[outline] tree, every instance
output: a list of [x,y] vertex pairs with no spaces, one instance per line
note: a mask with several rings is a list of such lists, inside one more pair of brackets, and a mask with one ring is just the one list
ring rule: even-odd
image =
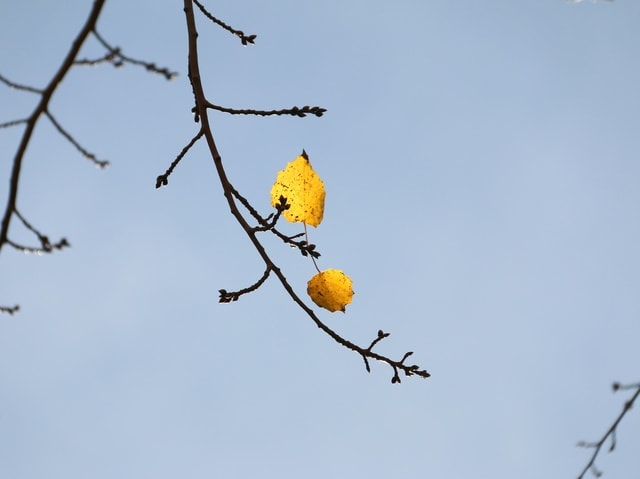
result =
[[613,392],[624,390],[635,390],[629,399],[625,401],[621,412],[604,434],[600,440],[593,442],[579,441],[578,447],[593,448],[593,452],[589,460],[580,474],[577,478],[582,479],[589,470],[596,477],[600,477],[603,473],[595,466],[595,461],[603,445],[608,441],[611,441],[607,452],[613,452],[616,446],[616,432],[620,423],[633,406],[635,401],[640,395],[640,383],[623,385],[615,381],[612,386]]
[[[230,113],[267,115],[279,113],[297,116],[324,113],[320,107],[308,107],[290,108],[278,110],[256,110],[227,108],[212,104],[206,99],[204,87],[192,81],[196,105],[201,105],[193,110],[194,115],[199,121],[197,126],[203,127],[191,139],[178,155],[168,171],[158,177],[157,184],[167,183],[174,167],[194,149],[206,140],[212,156],[217,166],[222,164],[212,135],[210,140],[206,135],[206,131],[212,131],[210,127],[205,127],[205,120],[208,110],[220,110]],[[289,203],[283,201],[272,217],[262,217],[246,198],[239,193],[227,180],[223,170],[221,180],[229,207],[234,215],[240,215],[240,207],[249,205],[248,210],[256,223],[255,227],[251,226],[247,221],[243,224],[240,218],[236,217],[249,237],[256,238],[260,228],[275,230],[277,219]],[[38,223],[29,221],[30,216],[18,209],[12,208],[11,214],[16,224],[22,223],[26,230],[36,235],[40,245],[35,248],[25,246],[17,242],[9,243],[9,238],[5,232],[6,244],[26,252],[48,252],[66,247],[69,243],[63,238],[52,241],[36,227]],[[148,62],[136,60],[128,55],[128,49],[120,50],[108,43],[98,33],[96,37],[106,50],[105,55],[97,59],[79,60],[83,63],[98,65],[109,61],[116,65],[134,63],[141,65],[152,71],[168,77],[173,77],[171,71]],[[46,113],[46,108],[41,113],[49,119],[56,130],[87,158],[98,166],[105,165],[104,160],[100,160],[84,147],[84,143],[80,141],[66,129],[66,125],[50,112]],[[224,301],[233,300],[241,296],[247,290],[253,290],[255,286],[259,287],[264,279],[280,271],[276,266],[265,259],[266,267],[265,273],[258,282],[242,290],[229,292],[221,289],[220,299]],[[307,239],[301,240],[283,234],[284,238],[280,237],[293,246],[296,250],[313,258],[313,253],[315,249]],[[386,333],[380,331],[368,348],[355,349],[363,358],[368,369],[368,358],[381,359],[370,355],[372,349],[380,339],[386,338]],[[239,31],[225,25],[229,31],[240,38],[242,44],[251,44],[256,38]],[[398,369],[402,369],[406,356],[400,361],[392,361],[387,363],[393,368],[393,381],[399,380]],[[21,87],[20,83],[8,78],[3,77],[3,82],[8,85]],[[398,208],[405,206],[401,203],[401,198],[391,197],[387,201],[398,202]],[[195,24],[190,29],[192,45],[195,41]],[[193,75],[193,66],[194,62],[192,57],[190,72],[192,79],[201,75]],[[6,124],[7,128],[20,125],[10,120]],[[215,22],[220,24],[216,17],[210,14],[206,15]],[[15,311],[15,307],[10,306],[5,308],[7,312]],[[33,93],[43,94],[49,89],[45,88],[42,92],[38,90]],[[418,250],[419,245],[411,245]],[[330,333],[319,325],[325,332]],[[190,48],[192,55],[194,50]],[[8,227],[2,230],[8,231]],[[29,124],[28,120],[24,123]]]
[[[400,371],[407,376],[429,377],[430,373],[414,364],[405,364],[406,359],[414,353],[407,352],[397,361],[372,350],[378,343],[390,335],[381,330],[367,347],[360,346],[342,337],[321,320],[316,314],[297,294],[281,270],[271,258],[259,238],[260,233],[270,232],[314,261],[320,255],[308,241],[305,222],[305,240],[296,240],[302,235],[287,236],[276,228],[278,219],[292,204],[280,194],[280,204],[275,204],[276,213],[265,217],[233,186],[228,177],[222,162],[209,121],[209,110],[238,115],[254,115],[258,116],[287,115],[302,117],[309,115],[322,116],[326,110],[320,107],[295,107],[288,109],[261,110],[225,108],[210,102],[205,94],[199,66],[198,39],[194,14],[194,4],[206,18],[239,38],[243,46],[255,43],[256,35],[249,35],[228,25],[214,16],[197,0],[185,0],[184,7],[189,38],[189,78],[196,104],[192,109],[195,122],[200,124],[199,129],[163,174],[159,175],[156,181],[156,188],[167,186],[169,177],[194,144],[200,140],[206,141],[231,213],[248,236],[265,264],[266,269],[258,281],[247,287],[234,292],[220,289],[220,302],[225,303],[238,300],[240,296],[256,290],[273,274],[280,282],[287,293],[313,321],[320,329],[341,345],[359,354],[364,361],[366,369],[370,373],[369,360],[377,360],[388,364],[393,370],[392,383],[400,383]],[[176,75],[167,68],[159,68],[154,63],[133,59],[108,43],[97,31],[97,23],[105,1],[96,0],[87,21],[79,33],[59,70],[43,90],[19,84],[0,75],[0,79],[6,86],[40,95],[40,101],[30,117],[1,123],[0,127],[26,125],[20,145],[13,161],[9,195],[0,232],[0,250],[4,244],[24,253],[49,253],[70,246],[66,238],[53,243],[21,214],[17,206],[18,191],[22,162],[36,125],[41,117],[46,117],[64,138],[71,142],[80,153],[101,168],[108,166],[108,161],[98,160],[95,155],[86,150],[72,135],[63,128],[50,111],[49,104],[56,89],[74,65],[95,65],[107,62],[119,67],[126,63],[145,67],[148,71],[160,74],[170,81]],[[9,238],[9,227],[13,218],[17,219],[39,239],[40,246],[34,247],[18,244]],[[99,59],[87,60],[79,59],[78,55],[84,43],[90,35],[94,35],[107,52]],[[20,306],[3,306],[0,311],[10,314],[17,312]],[[239,204],[245,208],[256,223],[252,225],[240,210]],[[331,284],[325,293],[331,293]]]

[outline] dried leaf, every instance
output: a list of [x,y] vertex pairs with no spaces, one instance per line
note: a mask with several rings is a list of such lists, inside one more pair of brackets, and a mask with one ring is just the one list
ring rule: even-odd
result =
[[347,304],[351,303],[354,292],[352,288],[352,281],[344,272],[334,269],[329,269],[315,275],[308,281],[308,286],[307,291],[312,300],[319,306],[324,308],[332,312],[339,311],[345,312],[345,308]]
[[280,202],[280,197],[285,197],[290,208],[283,211],[283,216],[290,222],[303,222],[316,228],[323,219],[325,195],[324,183],[313,169],[305,152],[301,155],[286,165],[285,169],[277,173],[276,181],[271,190],[271,203],[275,208]]

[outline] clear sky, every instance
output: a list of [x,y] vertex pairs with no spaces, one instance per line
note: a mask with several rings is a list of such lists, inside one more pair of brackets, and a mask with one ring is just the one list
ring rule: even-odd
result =
[[[366,346],[380,328],[393,333],[378,350],[396,358],[411,349],[414,361],[431,371],[431,379],[408,378],[392,386],[390,368],[376,363],[368,375],[360,358],[321,333],[273,279],[235,304],[218,304],[218,289],[238,290],[258,280],[265,267],[229,213],[205,145],[197,145],[171,176],[168,188],[154,189],[156,178],[197,131],[190,112],[193,98],[186,75],[186,33],[182,2],[108,0],[98,26],[103,37],[129,55],[175,69],[180,76],[170,83],[133,66],[75,68],[50,103],[53,115],[84,147],[113,164],[104,172],[93,167],[43,119],[26,155],[19,199],[19,211],[53,240],[67,236],[73,248],[49,256],[28,256],[5,247],[0,256],[0,305],[21,304],[19,315],[0,317],[0,477],[10,479],[264,477],[293,478],[576,478],[591,452],[574,446],[580,440],[598,440],[618,414],[628,393],[611,394],[610,383],[640,381],[640,252],[640,3],[633,1],[567,3],[561,0],[314,1],[296,0],[205,2],[212,12],[235,27],[257,35],[256,46],[242,47],[237,39],[199,17],[202,75],[209,100],[224,106],[267,109],[319,104],[329,110],[323,118],[254,118],[213,115],[214,132],[232,183],[263,212],[269,212],[269,191],[277,173],[304,148],[328,189],[324,223],[310,232],[321,253],[320,267],[344,269],[353,279],[356,295],[346,314],[319,311],[320,317],[346,337]],[[43,87],[61,62],[90,9],[89,1],[41,1],[0,3],[0,73],[16,82]],[[636,478],[640,469],[640,414],[634,409],[620,425],[616,450],[596,462],[609,478]],[[313,264],[279,242],[266,241],[283,271],[302,296]],[[0,86],[0,122],[28,116],[38,97]],[[10,165],[22,128],[0,130],[0,196],[4,212]],[[33,240],[14,220],[10,237],[23,243]],[[93,39],[80,56],[97,57],[104,53]]]

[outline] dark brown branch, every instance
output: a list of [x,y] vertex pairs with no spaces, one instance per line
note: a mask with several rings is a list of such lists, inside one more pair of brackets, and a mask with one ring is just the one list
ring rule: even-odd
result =
[[0,306],[0,313],[12,315],[19,311],[20,308],[19,305],[13,305],[15,306],[11,307]]
[[266,231],[273,230],[281,216],[283,211],[291,207],[286,202],[286,198],[280,196],[280,203],[276,207],[276,214],[273,213],[264,218],[258,214],[258,213],[247,200],[234,189],[233,192],[235,197],[241,202],[254,218],[258,221],[259,225],[253,228],[254,232]]
[[[9,245],[23,252],[33,252],[38,254],[46,250],[50,251],[56,248],[60,249],[69,245],[64,237],[59,243],[51,244],[45,236],[37,233],[41,243],[41,248],[31,248],[19,245],[9,240],[8,235],[12,218],[17,211],[16,206],[23,160],[37,123],[41,116],[47,111],[48,105],[53,95],[73,64],[74,60],[88,36],[95,26],[104,5],[105,0],[94,0],[93,6],[85,23],[75,38],[64,60],[44,90],[14,83],[0,75],[0,81],[11,88],[35,93],[40,95],[40,99],[36,107],[28,119],[15,122],[9,122],[6,126],[22,123],[26,123],[26,127],[23,133],[17,150],[13,160],[9,184],[8,198],[0,226],[0,252],[4,245]],[[19,310],[19,304],[11,308],[5,307],[0,308],[3,313],[13,314]],[[26,225],[25,219],[19,216]]]
[[[386,333],[381,330],[379,330],[377,334],[377,336],[371,343],[367,349],[369,351],[371,351],[374,346],[383,339],[389,336],[390,334],[391,333]],[[367,372],[370,372],[370,366],[368,360],[366,356],[362,356],[362,357],[364,361]],[[394,376],[393,382],[397,382],[395,380],[395,376],[397,376],[397,371],[396,369]]]
[[171,71],[167,67],[160,68],[154,63],[135,59],[123,54],[120,48],[111,46],[97,31],[95,27],[93,29],[93,34],[100,43],[108,52],[104,57],[96,60],[79,60],[74,63],[78,65],[94,65],[105,62],[110,62],[116,67],[121,67],[125,62],[134,65],[143,67],[148,71],[164,76],[167,80],[171,80],[176,77],[179,73]]
[[228,25],[215,17],[205,9],[205,8],[198,0],[194,0],[194,2],[203,14],[210,20],[224,29],[236,36],[240,38],[242,45],[253,44],[257,36],[253,35],[246,36],[241,30],[237,30]]
[[15,213],[16,215],[20,220],[26,228],[39,237],[43,236],[38,230],[29,223],[19,211],[18,209],[15,209]]
[[277,210],[276,216],[271,215],[267,218],[263,218],[257,211],[248,201],[245,197],[240,194],[232,185],[229,185],[231,192],[235,197],[248,211],[258,222],[262,226],[255,227],[253,231],[265,231],[273,227],[281,213],[284,209],[288,209],[289,207],[286,203],[286,198],[281,197],[281,206]]
[[[0,123],[0,129],[21,124],[26,124],[16,153],[13,159],[13,167],[10,175],[8,200],[0,226],[0,251],[5,244],[23,252],[39,254],[70,246],[65,237],[56,243],[52,243],[25,220],[16,210],[21,171],[26,150],[32,138],[37,123],[43,114],[48,118],[59,133],[66,139],[85,157],[101,168],[107,166],[109,162],[99,160],[82,146],[70,133],[66,131],[49,111],[48,106],[59,85],[74,65],[95,65],[109,61],[115,66],[120,66],[126,63],[141,66],[154,73],[160,74],[171,80],[177,73],[158,67],[153,63],[141,61],[124,55],[119,48],[113,48],[100,36],[96,29],[97,22],[106,0],[94,0],[92,8],[85,23],[74,40],[61,65],[55,73],[46,88],[38,89],[12,82],[0,74],[0,82],[12,88],[38,94],[40,98],[36,107],[28,118]],[[9,229],[14,215],[18,216],[26,227],[38,236],[41,246],[35,247],[21,245],[9,239]],[[77,58],[82,47],[92,32],[107,52],[103,57],[93,60],[81,60]],[[8,308],[14,311],[18,309]]]
[[[257,211],[248,201],[244,196],[243,196],[230,184],[229,186],[230,190],[233,195],[248,211],[258,222],[261,226],[254,228],[254,231],[264,231],[270,228],[270,223],[267,218],[263,218]],[[275,223],[272,218],[273,225]]]
[[396,361],[372,351],[371,347],[363,348],[339,335],[320,320],[313,310],[298,296],[282,272],[274,263],[257,237],[257,233],[248,223],[239,210],[235,200],[234,190],[226,174],[210,125],[208,117],[208,102],[205,95],[200,75],[197,39],[198,35],[195,23],[193,4],[196,0],[184,0],[184,8],[186,19],[189,49],[189,75],[196,102],[196,115],[200,119],[205,138],[211,155],[226,199],[232,214],[245,232],[265,264],[267,269],[273,272],[291,298],[312,320],[319,328],[339,344],[361,355],[368,365],[368,360],[374,360],[386,363],[395,371],[391,382],[399,382],[398,371],[403,371],[408,377],[414,375],[425,378],[431,375],[425,370],[421,369],[416,365],[409,366],[404,364],[404,359]]
[[204,131],[200,130],[181,151],[171,164],[164,174],[158,176],[156,180],[156,188],[168,185],[168,178],[179,163],[193,145],[204,135]]
[[109,161],[103,160],[98,160],[95,155],[91,153],[84,148],[74,139],[72,135],[67,132],[47,110],[44,111],[45,116],[49,119],[60,134],[64,137],[86,158],[93,162],[97,167],[102,169],[107,167],[109,165]]
[[21,213],[16,209],[14,213],[27,229],[37,236],[40,243],[40,247],[27,247],[8,240],[9,244],[16,249],[24,253],[40,254],[45,253],[50,253],[56,250],[60,250],[66,247],[70,247],[71,246],[66,238],[61,238],[57,243],[51,243],[48,237],[43,234],[27,221]]
[[113,51],[107,51],[102,57],[95,59],[79,59],[74,61],[74,65],[83,66],[97,66],[103,63],[111,63],[114,67],[119,68],[125,64],[123,62],[117,55],[120,51],[117,49]]
[[611,443],[608,452],[612,452],[616,446],[616,441],[615,437],[618,426],[628,411],[630,411],[635,401],[640,395],[640,383],[625,385],[615,382],[612,386],[614,392],[622,390],[630,390],[635,389],[635,393],[624,404],[621,412],[599,441],[595,442],[590,442],[580,441],[578,444],[579,447],[592,448],[594,449],[592,456],[578,477],[578,479],[582,479],[587,471],[591,470],[594,475],[598,477],[603,474],[595,466],[595,461],[602,447],[607,440],[611,437]]
[[[94,28],[104,5],[104,0],[94,0],[92,9],[84,25],[74,40],[70,49],[61,65],[45,89],[41,91],[27,87],[21,89],[41,94],[40,101],[26,123],[26,127],[16,153],[14,157],[10,180],[8,199],[0,227],[0,250],[8,241],[8,233],[10,225],[16,206],[22,163],[28,146],[39,118],[47,111],[48,105],[55,91],[73,64],[74,60],[87,37]],[[3,78],[3,82],[17,89],[16,85]]]
[[8,122],[2,123],[0,123],[0,128],[5,128],[18,125],[20,124],[27,123],[28,121],[28,119],[21,119],[17,120],[13,120]]
[[368,351],[372,350],[375,345],[382,340],[387,337],[390,336],[390,333],[386,333],[381,330],[379,330],[377,334],[377,336],[372,342],[367,349]]
[[296,240],[294,239],[305,236],[304,232],[292,236],[288,236],[282,233],[274,227],[269,230],[278,237],[284,242],[292,247],[298,248],[302,256],[309,256],[312,258],[318,258],[322,255],[317,251],[315,250],[316,246],[315,244],[310,244],[305,240],[294,241]]
[[271,110],[239,109],[229,108],[207,103],[207,108],[230,114],[239,115],[270,116],[276,116],[287,115],[291,116],[304,117],[308,115],[314,115],[317,117],[321,117],[328,110],[317,106],[312,107],[308,106],[300,107],[295,106],[289,109]]
[[255,283],[248,287],[238,291],[234,292],[229,292],[224,289],[220,289],[219,292],[220,295],[219,300],[220,303],[228,303],[233,301],[237,301],[241,295],[249,293],[254,291],[258,289],[266,280],[270,276],[271,269],[267,267],[261,278]]
[[11,88],[19,90],[31,92],[31,93],[42,94],[44,93],[44,90],[42,90],[28,86],[23,85],[15,83],[0,75],[0,81]]
[[15,249],[25,254],[33,254],[40,255],[46,253],[51,253],[56,250],[61,250],[67,247],[71,246],[67,240],[63,238],[56,243],[50,243],[46,237],[42,237],[41,240],[44,239],[41,247],[37,247],[27,246],[16,243],[9,239],[7,239],[7,244],[11,246]]
[[322,255],[315,249],[317,245],[310,244],[305,240],[295,241],[297,237],[305,236],[304,232],[291,236],[285,235],[275,228],[275,226],[283,211],[289,209],[290,205],[287,203],[287,199],[281,196],[280,203],[276,205],[276,213],[264,219],[247,200],[231,185],[229,185],[233,195],[249,212],[258,222],[259,226],[253,227],[252,230],[254,233],[259,232],[270,231],[284,242],[293,247],[297,247],[303,256],[309,256],[313,259],[319,258]]

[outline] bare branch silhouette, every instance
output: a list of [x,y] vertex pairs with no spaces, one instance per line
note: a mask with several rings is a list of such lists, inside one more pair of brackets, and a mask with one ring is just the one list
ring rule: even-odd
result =
[[[378,353],[373,349],[390,334],[378,331],[378,336],[366,347],[362,347],[342,337],[322,321],[316,314],[297,294],[279,267],[275,264],[259,239],[260,234],[271,232],[314,262],[320,255],[314,244],[310,244],[305,233],[286,235],[277,230],[276,226],[281,214],[291,206],[283,196],[274,206],[276,211],[264,217],[234,188],[228,178],[215,142],[209,119],[210,110],[233,115],[250,115],[263,116],[286,115],[301,117],[312,116],[321,117],[327,110],[317,106],[307,106],[268,110],[227,108],[216,105],[207,100],[200,77],[197,37],[193,3],[210,21],[238,37],[244,45],[253,44],[257,35],[246,35],[240,30],[235,29],[215,17],[197,0],[184,0],[188,41],[188,63],[189,79],[194,97],[194,119],[199,125],[198,131],[182,149],[165,172],[156,178],[156,187],[168,185],[168,178],[197,141],[204,138],[211,156],[227,202],[232,214],[249,238],[264,263],[264,272],[260,278],[248,287],[235,291],[219,290],[221,303],[237,301],[242,295],[255,291],[272,276],[276,277],[292,300],[308,315],[315,325],[339,344],[357,353],[363,358],[367,371],[370,371],[370,360],[386,363],[393,370],[392,383],[400,382],[400,371],[407,376],[430,377],[429,373],[417,365],[409,365],[404,363],[413,353],[408,351],[398,361]],[[74,136],[67,131],[49,109],[49,103],[57,88],[73,66],[108,63],[119,66],[129,63],[170,79],[176,74],[166,68],[157,67],[154,63],[138,60],[123,54],[120,48],[112,46],[97,31],[96,23],[106,0],[95,0],[88,18],[73,42],[61,65],[47,86],[42,90],[16,83],[0,75],[0,81],[8,87],[37,94],[41,97],[36,107],[28,118],[2,122],[0,128],[24,124],[25,128],[13,161],[8,202],[2,220],[0,232],[0,249],[6,244],[24,253],[44,254],[70,246],[65,237],[55,243],[35,227],[18,211],[17,202],[21,169],[27,147],[32,138],[38,120],[44,115],[51,122],[55,129],[85,157],[101,168],[107,165],[106,161],[100,160],[80,144]],[[38,238],[39,246],[26,246],[9,239],[9,228],[13,217],[17,217],[24,227]],[[78,59],[79,50],[92,33],[107,52],[101,57],[92,59]],[[0,312],[12,314],[18,311],[18,307],[2,306]],[[248,220],[238,206],[243,206],[249,213]]]
[[580,441],[577,445],[578,447],[593,448],[594,450],[590,459],[578,477],[578,479],[582,479],[587,471],[591,470],[595,477],[599,477],[603,474],[595,465],[595,461],[602,447],[609,438],[611,442],[608,451],[611,452],[616,448],[616,432],[619,425],[623,418],[631,409],[635,401],[640,395],[640,383],[623,385],[615,381],[612,386],[613,392],[625,390],[635,390],[634,394],[624,403],[622,411],[615,420],[599,441],[595,442],[590,442]]
[[190,141],[181,151],[176,158],[171,164],[164,174],[158,176],[156,180],[156,188],[168,185],[168,178],[179,163],[185,155],[196,142],[203,136],[204,133],[201,129]]
[[15,214],[25,227],[27,229],[37,236],[37,237],[40,242],[40,247],[31,247],[20,245],[10,240],[7,240],[10,245],[16,249],[24,253],[40,254],[45,253],[50,253],[56,250],[60,250],[66,247],[70,247],[71,246],[66,238],[61,238],[57,243],[51,243],[48,237],[43,234],[27,221],[16,208]]
[[154,63],[136,59],[123,54],[120,48],[111,46],[98,32],[94,26],[92,32],[98,41],[108,52],[103,57],[93,60],[78,60],[74,62],[77,65],[85,65],[94,66],[105,62],[113,64],[116,67],[121,67],[126,63],[144,67],[147,71],[164,76],[167,80],[171,80],[176,77],[179,73],[171,71],[165,67],[159,67]]
[[18,124],[23,124],[28,122],[28,119],[17,119],[19,120],[14,120],[2,123],[0,123],[0,128],[5,128],[20,125]]
[[[40,100],[35,109],[27,120],[25,129],[22,136],[16,153],[13,159],[7,203],[0,227],[0,252],[5,245],[9,245],[24,252],[32,250],[27,247],[23,247],[9,240],[8,235],[12,218],[16,216],[19,185],[23,161],[37,123],[40,118],[47,110],[51,98],[66,75],[73,65],[74,60],[88,36],[94,28],[106,0],[95,0],[89,15],[84,25],[76,36],[65,58],[47,86],[42,90],[24,86],[10,81],[0,75],[0,80],[10,87],[39,94]],[[6,307],[1,311],[6,312]],[[14,312],[18,310],[10,308]]]
[[0,313],[12,315],[13,315],[20,310],[19,305],[13,305],[15,306],[11,307],[0,306]]
[[[273,224],[282,210],[286,208],[286,199],[282,198],[272,221],[262,218],[252,206],[236,190],[228,178],[209,121],[209,109],[213,107],[206,97],[200,74],[197,34],[193,6],[194,2],[204,12],[203,7],[195,0],[183,0],[187,26],[189,50],[188,56],[189,76],[195,99],[194,117],[201,124],[197,138],[200,134],[204,136],[228,205],[233,216],[247,235],[264,263],[266,268],[262,277],[250,287],[231,294],[224,289],[220,289],[220,301],[225,302],[236,301],[241,294],[255,290],[273,273],[290,297],[309,317],[315,325],[339,344],[357,353],[363,358],[367,371],[370,371],[369,360],[375,360],[385,363],[393,369],[392,383],[401,383],[399,372],[403,372],[407,376],[416,376],[427,378],[431,375],[417,365],[408,365],[404,362],[413,352],[408,352],[399,360],[394,360],[372,350],[381,340],[389,336],[389,333],[378,332],[378,336],[365,348],[345,339],[324,323],[308,305],[298,296],[280,268],[275,264],[258,238],[258,233],[275,228],[264,227]],[[246,207],[258,222],[258,227],[251,226],[239,209],[236,200]],[[236,31],[216,19],[215,23],[237,35]],[[213,108],[228,113],[233,113],[241,110]],[[207,12],[208,18],[215,19]]]
[[240,38],[242,45],[253,44],[257,36],[253,35],[246,36],[243,31],[235,29],[228,25],[211,14],[206,9],[198,0],[193,0],[196,5],[205,16],[213,22],[234,35]]
[[207,103],[208,108],[227,113],[232,114],[263,116],[286,115],[304,117],[308,114],[314,115],[320,118],[326,111],[326,109],[316,106],[312,107],[308,106],[300,107],[295,106],[289,109],[271,110],[239,109],[228,108]]
[[37,89],[32,87],[19,84],[13,82],[4,77],[5,76],[0,75],[0,81],[9,87],[15,89],[29,92],[39,94],[43,94],[44,90]]
[[226,303],[238,300],[241,295],[257,290],[266,280],[269,276],[271,271],[271,267],[267,267],[267,268],[260,279],[250,286],[235,292],[229,292],[224,289],[220,289],[219,292],[220,296],[219,301],[221,303]]
[[[35,108],[27,118],[16,119],[0,123],[0,129],[20,125],[25,125],[17,150],[13,158],[9,182],[9,188],[7,201],[0,225],[0,252],[6,244],[23,253],[44,254],[71,246],[67,239],[63,238],[56,242],[51,242],[48,237],[33,226],[18,210],[17,206],[22,167],[28,146],[32,140],[37,123],[43,115],[52,123],[55,129],[85,157],[101,168],[106,167],[109,162],[97,159],[95,155],[84,148],[57,120],[49,110],[49,103],[61,83],[74,65],[89,64],[96,64],[108,61],[112,63],[129,63],[145,67],[148,71],[163,75],[169,80],[177,74],[165,68],[157,68],[155,64],[134,59],[122,54],[120,50],[112,47],[97,33],[96,25],[106,0],[94,0],[93,5],[85,22],[73,41],[61,64],[44,89],[36,88],[18,83],[0,75],[0,83],[10,88],[39,95],[39,100]],[[13,217],[18,218],[24,227],[38,237],[39,246],[26,246],[10,239],[9,232]],[[82,47],[92,33],[108,52],[104,57],[95,61],[78,60],[77,57]],[[19,305],[12,307],[0,306],[0,313],[15,314],[19,309]]]
[[60,134],[68,140],[83,156],[91,161],[99,168],[106,168],[109,164],[109,162],[105,160],[98,160],[95,155],[91,153],[81,146],[75,138],[65,130],[62,127],[48,110],[44,110],[44,114],[51,122]]

